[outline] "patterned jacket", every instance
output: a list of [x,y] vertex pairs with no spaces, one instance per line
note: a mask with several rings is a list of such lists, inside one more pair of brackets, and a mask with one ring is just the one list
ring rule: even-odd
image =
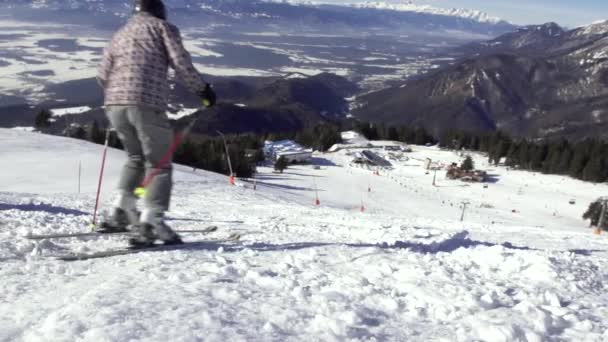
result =
[[113,37],[111,41],[104,51],[103,59],[98,71],[98,80],[105,90],[105,105],[147,105],[163,109],[167,106],[169,91],[168,78],[168,66],[174,69],[177,77],[193,92],[201,91],[205,88],[205,83],[193,65],[190,55],[184,48],[178,28],[171,24],[146,13],[137,13]]

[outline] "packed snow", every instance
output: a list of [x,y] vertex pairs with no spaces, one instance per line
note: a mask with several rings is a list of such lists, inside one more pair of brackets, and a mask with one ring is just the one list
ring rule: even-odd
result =
[[[218,225],[218,231],[209,235],[183,234],[186,241],[209,239],[206,244],[174,251],[152,252],[70,263],[56,260],[52,255],[119,248],[127,243],[120,237],[42,240],[38,242],[22,237],[28,233],[83,232],[89,229],[103,147],[82,141],[0,128],[0,155],[3,161],[0,179],[0,275],[3,284],[0,299],[0,341],[371,341],[604,341],[608,339],[608,299],[604,285],[608,276],[606,235],[594,235],[580,217],[589,201],[608,193],[607,185],[585,183],[565,177],[536,174],[487,165],[485,157],[473,153],[476,167],[489,170],[493,180],[487,187],[446,179],[438,172],[436,186],[422,166],[426,157],[441,165],[462,160],[461,154],[432,147],[414,146],[410,154],[379,147],[400,145],[393,142],[369,142],[351,131],[343,145],[330,153],[315,153],[312,165],[292,165],[282,173],[275,173],[270,166],[260,168],[255,182],[243,178],[232,187],[225,176],[176,165],[173,201],[168,223],[177,230]],[[113,189],[124,158],[123,152],[109,149],[101,202],[106,210],[114,198]],[[362,144],[390,160],[393,168],[377,170],[354,165],[350,155],[360,150]],[[235,231],[243,235],[239,243],[214,242]],[[460,202],[470,202],[462,222]],[[82,183],[78,187],[79,163]]]

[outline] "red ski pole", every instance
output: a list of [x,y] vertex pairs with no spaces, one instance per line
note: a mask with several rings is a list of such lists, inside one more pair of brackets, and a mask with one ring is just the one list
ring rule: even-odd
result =
[[95,204],[92,223],[93,230],[96,226],[96,219],[101,189],[104,171],[107,152],[110,133],[110,129],[107,129],[106,132],[104,147],[100,172],[98,184]]
[[161,159],[154,167],[150,173],[146,175],[146,176],[138,188],[136,188],[134,192],[136,196],[141,197],[145,196],[146,188],[154,178],[156,176],[160,173],[161,169],[171,162],[173,155],[182,142],[194,125],[198,119],[197,117],[191,121],[182,131],[175,134],[172,143]]

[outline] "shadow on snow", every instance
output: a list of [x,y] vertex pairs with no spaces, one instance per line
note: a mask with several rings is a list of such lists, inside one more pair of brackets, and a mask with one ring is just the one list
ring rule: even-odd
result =
[[12,204],[0,203],[0,211],[17,210],[23,211],[27,211],[46,212],[52,214],[59,214],[81,216],[87,216],[91,214],[79,210],[66,208],[43,203],[37,204]]
[[[311,248],[328,247],[333,246],[337,247],[344,246],[352,248],[370,248],[393,249],[406,249],[413,252],[423,254],[451,253],[461,248],[492,247],[499,246],[509,250],[534,251],[545,251],[542,249],[538,249],[525,246],[517,246],[508,242],[500,243],[494,243],[469,239],[467,231],[462,231],[449,238],[442,241],[427,243],[404,241],[398,241],[393,244],[384,243],[370,244],[334,243],[307,242],[280,244],[257,243],[246,245],[240,245],[228,244],[217,242],[206,242],[196,243],[191,246],[183,246],[179,249],[192,250],[217,250],[220,246],[227,252],[237,252],[247,249],[262,252],[284,251],[301,250]],[[595,252],[605,252],[601,250],[573,249],[561,252],[569,252],[577,255],[588,256]]]

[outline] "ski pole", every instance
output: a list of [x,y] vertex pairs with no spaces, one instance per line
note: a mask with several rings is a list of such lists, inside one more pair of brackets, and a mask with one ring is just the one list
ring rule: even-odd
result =
[[101,166],[98,184],[95,204],[92,223],[93,230],[96,226],[96,219],[101,189],[104,171],[107,152],[110,133],[110,129],[106,129],[106,134],[103,153]]
[[222,138],[225,149],[226,157],[229,169],[230,176],[229,177],[229,181],[231,185],[235,185],[234,176],[231,163],[228,146],[226,141],[225,136],[221,131],[218,130],[216,131]]
[[134,194],[140,198],[145,196],[146,192],[146,188],[156,176],[160,173],[161,169],[171,162],[173,155],[184,139],[189,133],[192,128],[198,119],[197,115],[182,131],[175,134],[172,142],[168,149],[162,157],[160,161],[156,164],[150,173],[146,175],[140,186],[135,189]]

